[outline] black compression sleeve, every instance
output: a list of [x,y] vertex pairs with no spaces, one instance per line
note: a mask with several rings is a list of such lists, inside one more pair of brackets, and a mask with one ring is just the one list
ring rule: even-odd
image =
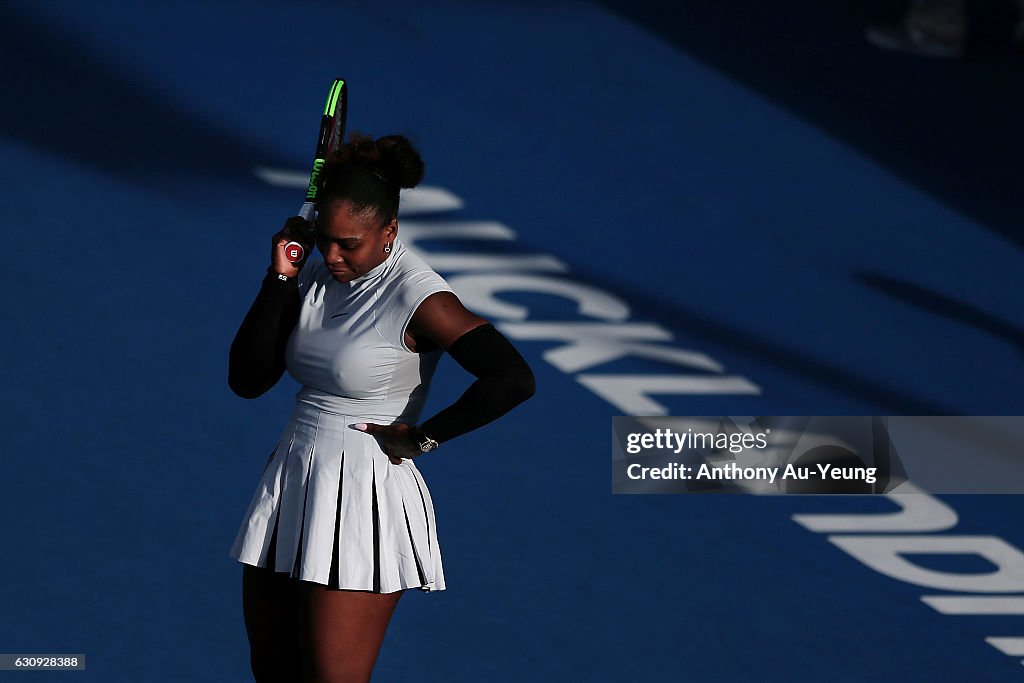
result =
[[475,328],[458,338],[447,351],[465,370],[478,377],[456,402],[419,426],[423,433],[439,442],[443,442],[491,422],[532,396],[535,390],[535,379],[527,363],[507,339],[489,323]]
[[269,269],[255,300],[246,315],[231,345],[229,355],[228,383],[233,392],[244,398],[256,398],[274,386],[284,373],[286,344],[299,316],[300,302],[297,278],[281,281],[273,270]]

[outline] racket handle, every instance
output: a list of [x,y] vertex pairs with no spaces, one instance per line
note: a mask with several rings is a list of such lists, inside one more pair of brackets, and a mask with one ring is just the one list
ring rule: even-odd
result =
[[[298,242],[292,241],[285,244],[285,257],[292,263],[297,263],[303,260],[305,254],[304,247]],[[315,204],[312,202],[305,202],[298,213],[300,217],[309,222],[313,221],[315,210]]]
[[290,263],[298,263],[302,261],[304,257],[304,248],[300,243],[292,241],[287,243],[285,246],[285,256]]

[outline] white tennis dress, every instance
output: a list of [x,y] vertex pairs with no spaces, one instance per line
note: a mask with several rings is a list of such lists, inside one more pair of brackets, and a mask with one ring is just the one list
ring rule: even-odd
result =
[[349,283],[336,282],[321,260],[308,262],[299,275],[301,315],[287,345],[286,366],[291,375],[302,384],[293,413],[265,469],[230,554],[240,562],[289,573],[292,577],[337,588],[389,593],[408,588],[441,590],[445,588],[432,503],[427,487],[411,459],[393,465],[373,437],[349,427],[357,422],[416,424],[441,352],[414,353],[405,346],[404,332],[418,305],[430,294],[453,290],[426,263],[395,239],[392,252],[382,264]]

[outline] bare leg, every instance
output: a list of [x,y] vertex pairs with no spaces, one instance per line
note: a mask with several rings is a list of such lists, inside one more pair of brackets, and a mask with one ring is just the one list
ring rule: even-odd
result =
[[304,611],[305,683],[368,683],[389,621],[402,592],[384,594],[356,591],[343,591],[329,590],[320,585],[303,582],[301,586]]
[[243,564],[243,611],[250,647],[250,664],[256,683],[285,683],[297,680],[302,664],[299,635],[299,584],[286,574]]

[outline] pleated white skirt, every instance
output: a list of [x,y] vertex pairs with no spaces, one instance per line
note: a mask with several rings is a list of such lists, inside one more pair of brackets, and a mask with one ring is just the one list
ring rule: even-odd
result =
[[432,501],[424,481],[411,459],[393,465],[372,436],[349,428],[350,424],[375,420],[329,412],[300,401],[268,462],[229,555],[243,563],[287,573],[297,579],[343,589],[388,593],[410,588],[442,591],[445,587]]

